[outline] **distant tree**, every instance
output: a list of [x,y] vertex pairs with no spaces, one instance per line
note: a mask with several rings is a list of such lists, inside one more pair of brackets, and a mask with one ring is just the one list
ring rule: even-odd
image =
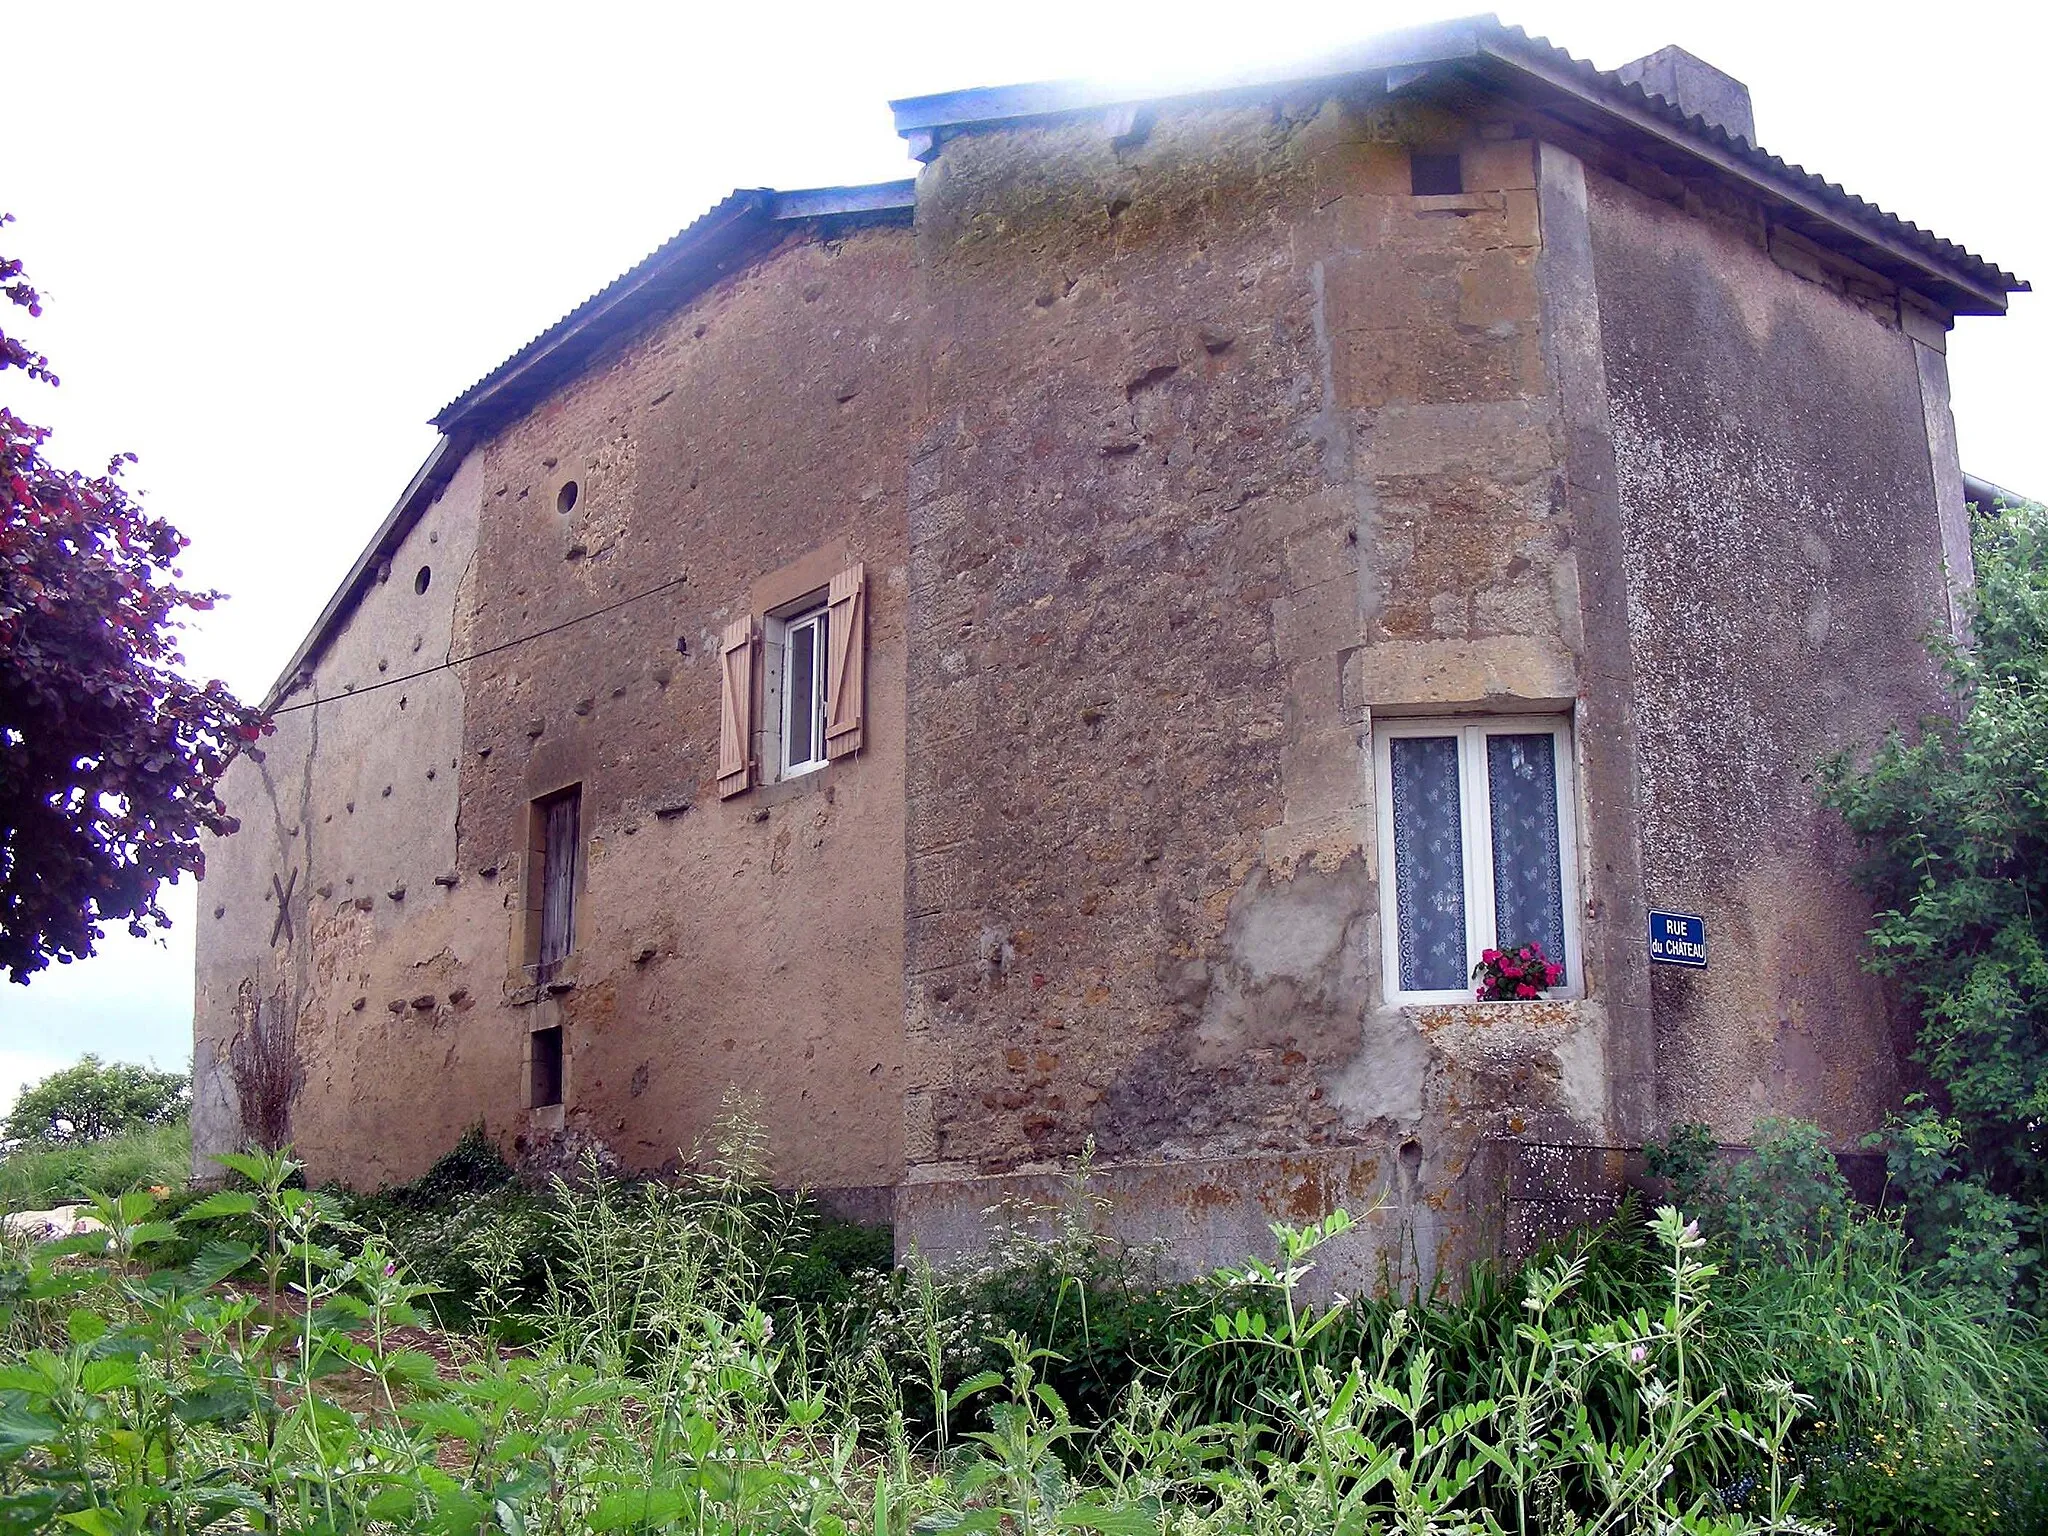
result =
[[55,1142],[92,1142],[130,1130],[177,1121],[184,1116],[189,1105],[187,1076],[128,1063],[105,1063],[89,1053],[72,1066],[23,1089],[5,1123],[9,1139]]
[[[176,638],[183,611],[209,608],[218,594],[183,589],[175,562],[188,542],[169,522],[147,514],[118,477],[133,455],[119,455],[97,477],[58,467],[42,456],[49,433],[0,406],[0,966],[18,983],[49,964],[90,956],[107,923],[123,923],[138,937],[170,925],[159,899],[162,884],[203,868],[198,834],[233,830],[215,787],[232,756],[266,729],[258,713],[240,703],[217,681],[198,686],[180,674]],[[0,329],[0,370],[55,386],[48,359]],[[41,306],[18,261],[0,257],[0,293],[33,316]]]

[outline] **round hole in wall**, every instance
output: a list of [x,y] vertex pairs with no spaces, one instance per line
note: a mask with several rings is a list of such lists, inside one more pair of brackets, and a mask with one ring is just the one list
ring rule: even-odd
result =
[[556,504],[559,513],[568,514],[573,510],[578,500],[579,488],[576,480],[565,481],[557,493]]
[[422,565],[416,574],[413,585],[416,593],[423,594],[428,590],[432,574],[429,566]]

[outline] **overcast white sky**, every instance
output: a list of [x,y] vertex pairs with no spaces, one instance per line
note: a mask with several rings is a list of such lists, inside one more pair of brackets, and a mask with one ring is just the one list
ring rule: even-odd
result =
[[[189,639],[192,667],[260,697],[432,443],[428,415],[735,186],[799,187],[891,179],[913,173],[885,108],[890,97],[1035,78],[1222,74],[1474,8],[1471,4],[1046,0],[1027,5],[252,5],[0,3],[9,88],[0,100],[0,207],[19,218],[0,238],[44,292],[46,316],[27,330],[65,380],[54,392],[4,378],[8,404],[58,430],[51,451],[83,468],[133,449],[135,485],[193,539],[187,576],[232,595]],[[1502,17],[1608,68],[1675,41],[1749,83],[1763,146],[2038,282],[2048,282],[2048,190],[2040,171],[2036,99],[2048,10],[2037,3],[1904,8],[1722,0],[1699,6],[1534,0]],[[168,945],[111,937],[99,958],[0,991],[0,1096],[87,1051],[181,1067],[189,1056],[192,894],[189,882],[170,903],[179,923]],[[2010,487],[2048,495],[2048,436],[2040,419],[2048,298],[2019,298],[2010,318],[1960,321],[1949,352],[1964,466]]]

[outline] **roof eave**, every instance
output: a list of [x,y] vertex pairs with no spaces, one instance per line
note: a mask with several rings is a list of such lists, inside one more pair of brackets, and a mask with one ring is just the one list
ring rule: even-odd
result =
[[[1794,215],[1802,231],[1957,314],[2003,314],[2009,293],[2031,291],[2027,283],[1836,188],[1833,202],[1813,192],[1808,175],[1696,118],[1675,120],[1677,109],[1485,14],[1384,35],[1340,52],[1282,69],[1258,71],[1213,84],[1153,94],[1066,82],[965,90],[892,102],[896,126],[919,159],[930,159],[946,136],[1010,123],[1163,105],[1229,102],[1287,87],[1382,74],[1388,91],[1416,89],[1437,75],[1454,75],[1567,118],[1576,117],[1581,132],[1612,135],[1687,157]],[[1901,226],[1936,247],[1925,251],[1885,226]]]
[[[1819,227],[1837,231],[1857,244],[1856,258],[1935,299],[1956,314],[2006,314],[2008,292],[2030,291],[2028,284],[2015,279],[2010,289],[1991,286],[1953,264],[1937,261],[1862,220],[1848,217],[1787,177],[1767,175],[1703,130],[1680,128],[1646,106],[1638,106],[1592,86],[1534,50],[1514,46],[1503,37],[1483,39],[1479,51],[1491,85],[1508,88],[1531,81],[1553,99],[1566,101],[1633,135],[1701,162],[1764,200],[1795,211]],[[1512,78],[1502,79],[1495,69],[1512,71]]]
[[896,217],[915,206],[915,182],[905,181],[778,192],[767,188],[737,190],[627,272],[548,328],[431,419],[444,433],[468,430],[482,435],[518,414],[582,369],[600,348],[703,285],[717,280],[783,236],[780,226],[809,220],[859,221]]
[[1442,22],[1386,33],[1316,59],[1249,71],[1238,76],[1161,94],[1082,81],[1058,81],[966,89],[890,101],[897,134],[911,140],[920,134],[994,126],[1001,123],[1168,102],[1208,101],[1343,78],[1386,68],[1442,63],[1479,55],[1483,29],[1499,26],[1491,15]]
[[720,269],[770,225],[775,194],[766,188],[735,192],[640,263],[541,334],[433,417],[430,423],[449,435],[479,422],[507,420],[574,373],[616,329],[638,302],[672,286],[681,286],[707,266]]
[[366,589],[458,469],[465,453],[449,435],[440,436],[264,697],[260,708],[269,713],[293,693]]

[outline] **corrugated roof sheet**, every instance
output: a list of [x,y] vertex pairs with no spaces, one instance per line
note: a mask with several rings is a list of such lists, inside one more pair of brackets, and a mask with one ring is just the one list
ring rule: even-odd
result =
[[[636,311],[631,318],[617,313],[628,300],[652,290],[671,300],[689,289],[694,280],[713,278],[724,269],[720,259],[748,246],[750,233],[764,240],[777,237],[771,226],[800,220],[885,215],[909,209],[914,201],[914,181],[906,180],[862,186],[818,188],[784,192],[769,188],[737,189],[632,267],[545,329],[439,411],[431,422],[446,432],[469,417],[493,394],[551,359],[562,365],[548,370],[549,377],[572,370],[588,351],[630,320],[645,318]],[[571,357],[563,354],[567,343],[603,325],[608,318],[618,321]]]
[[550,350],[568,334],[629,289],[671,264],[694,245],[701,244],[709,233],[763,208],[773,196],[772,189],[736,189],[612,282],[599,289],[479,379],[431,418],[431,424],[444,430],[496,384]]
[[1894,214],[1799,165],[1786,161],[1696,115],[1686,115],[1677,105],[1610,70],[1602,70],[1547,40],[1488,17],[1500,37],[1545,55],[1550,61],[1614,97],[1651,113],[1732,154],[1764,174],[1800,188],[1841,211],[1851,219],[1874,226],[1886,234],[1972,276],[1982,285],[2006,293],[2031,291],[2031,284],[1963,247]]

